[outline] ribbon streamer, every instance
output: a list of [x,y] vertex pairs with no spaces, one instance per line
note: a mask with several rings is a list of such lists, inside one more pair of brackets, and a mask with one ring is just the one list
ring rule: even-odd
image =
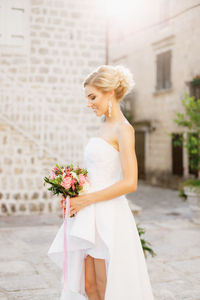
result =
[[[63,210],[64,229],[64,248],[63,265],[63,269],[64,285],[64,289],[67,290],[67,271],[68,265],[67,267],[68,257],[68,252],[67,233],[67,227],[68,219],[70,215],[70,196],[68,195],[65,199],[64,201]],[[66,215],[64,212],[66,206]]]

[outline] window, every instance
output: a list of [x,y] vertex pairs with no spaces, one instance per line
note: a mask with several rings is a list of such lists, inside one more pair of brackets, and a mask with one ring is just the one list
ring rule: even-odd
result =
[[157,69],[157,82],[156,89],[158,90],[165,89],[169,89],[171,86],[171,50],[167,50],[169,51],[166,51],[157,55],[156,59]]
[[28,16],[28,5],[29,1],[27,0],[0,0],[0,46],[3,47],[22,47],[26,46],[27,42],[27,36],[28,22],[27,24]]

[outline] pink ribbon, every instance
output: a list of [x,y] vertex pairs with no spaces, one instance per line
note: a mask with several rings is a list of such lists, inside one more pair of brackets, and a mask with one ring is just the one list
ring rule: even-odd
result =
[[[68,195],[64,200],[63,206],[63,210],[64,228],[64,249],[63,266],[63,271],[64,285],[64,289],[67,290],[67,254],[68,256],[67,249],[67,234],[66,236],[67,228],[68,218],[70,215],[70,211],[69,213],[70,207],[70,200],[69,202],[70,196]],[[64,214],[64,209],[66,206],[66,214]]]

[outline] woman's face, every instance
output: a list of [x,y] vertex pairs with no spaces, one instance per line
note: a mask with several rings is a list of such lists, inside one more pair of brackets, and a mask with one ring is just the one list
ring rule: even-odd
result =
[[88,107],[91,107],[98,116],[104,115],[107,110],[109,97],[108,98],[108,93],[103,93],[101,92],[93,86],[87,85],[86,85],[85,89],[85,93],[86,97],[88,100]]

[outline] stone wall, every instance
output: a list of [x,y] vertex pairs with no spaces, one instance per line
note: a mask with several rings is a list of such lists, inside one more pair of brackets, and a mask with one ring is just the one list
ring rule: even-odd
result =
[[43,179],[54,166],[56,162],[60,164],[77,163],[83,164],[83,150],[89,136],[93,135],[100,122],[88,108],[82,85],[83,81],[87,74],[99,65],[105,63],[105,25],[104,10],[100,1],[82,0],[71,1],[67,0],[60,1],[36,0],[31,0],[29,9],[27,10],[28,18],[28,31],[29,46],[25,52],[19,54],[17,47],[11,50],[1,47],[0,62],[1,67],[0,72],[1,89],[0,134],[0,215],[17,214],[43,213],[60,211],[58,198],[51,195],[43,185]]
[[[165,1],[168,8],[162,8],[164,1],[150,1],[144,0],[136,7],[129,24],[129,28],[119,31],[117,27],[122,25],[113,23],[111,33],[110,62],[116,64],[122,63],[128,66],[133,72],[136,83],[133,98],[132,113],[134,117],[133,124],[147,119],[154,126],[154,130],[149,133],[146,141],[145,168],[148,181],[153,183],[174,187],[174,181],[176,181],[175,187],[179,181],[183,179],[172,175],[172,157],[171,138],[169,134],[173,132],[181,132],[182,128],[178,127],[173,120],[176,116],[176,112],[185,112],[181,100],[184,96],[185,92],[189,92],[187,83],[197,74],[199,74],[200,59],[199,55],[200,51],[200,45],[199,41],[200,31],[200,17],[199,19],[200,8],[198,1]],[[156,81],[156,55],[169,49],[172,51],[171,70],[171,78],[172,84],[171,88],[160,92],[155,91]],[[188,163],[186,151],[184,148],[184,177],[188,178]],[[169,20],[164,23],[164,19]]]

